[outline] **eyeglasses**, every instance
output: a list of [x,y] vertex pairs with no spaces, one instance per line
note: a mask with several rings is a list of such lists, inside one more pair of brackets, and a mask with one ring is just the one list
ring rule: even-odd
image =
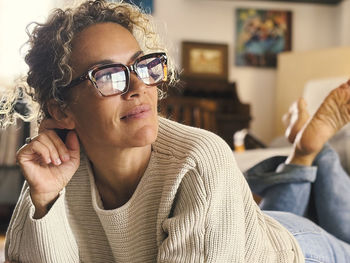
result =
[[165,53],[159,52],[161,53],[152,53],[141,57],[135,60],[135,62],[131,65],[126,65],[119,63],[108,64],[94,67],[90,69],[85,73],[79,77],[71,81],[67,88],[70,88],[77,85],[86,80],[89,79],[97,90],[103,96],[122,95],[129,91],[130,77],[131,72],[134,72],[139,79],[143,81],[143,83],[149,86],[155,86],[167,80],[167,57]]

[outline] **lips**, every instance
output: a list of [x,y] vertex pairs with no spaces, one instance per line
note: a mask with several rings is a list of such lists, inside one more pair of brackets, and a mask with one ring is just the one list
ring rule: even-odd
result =
[[148,114],[147,113],[151,111],[151,106],[146,104],[142,104],[144,105],[140,105],[133,108],[129,111],[128,110],[125,114],[124,113],[120,119],[123,120],[134,118],[139,118],[144,116]]

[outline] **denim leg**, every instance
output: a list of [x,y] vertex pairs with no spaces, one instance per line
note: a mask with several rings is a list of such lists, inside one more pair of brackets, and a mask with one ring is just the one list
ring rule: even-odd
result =
[[261,196],[262,200],[259,207],[263,210],[269,210],[291,212],[300,216],[304,216],[307,212],[310,198],[311,187],[311,183],[315,181],[316,175],[316,167],[310,167],[290,164],[288,165],[284,164],[286,157],[278,156],[264,160],[247,171],[245,175],[249,185],[253,192]]
[[290,231],[296,239],[304,254],[306,263],[316,262],[323,263],[346,263],[350,262],[350,245],[340,240],[328,233],[308,219],[295,215],[291,213],[275,211],[263,211],[276,220]]
[[311,188],[311,184],[307,182],[308,183],[283,183],[269,187],[266,191],[259,205],[262,210],[278,211],[282,211],[289,212],[302,216],[306,216],[308,209]]
[[329,145],[325,145],[324,149],[320,153],[315,159],[314,164],[318,167],[317,172],[317,177],[313,186],[315,203],[318,219],[318,224],[327,231],[342,240],[350,244],[350,178],[341,165],[337,154]]

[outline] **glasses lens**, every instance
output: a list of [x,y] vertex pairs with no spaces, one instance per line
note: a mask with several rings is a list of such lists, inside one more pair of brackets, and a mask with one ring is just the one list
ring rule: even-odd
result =
[[166,68],[165,70],[166,66],[164,59],[161,58],[163,57],[153,57],[155,58],[150,57],[152,58],[147,58],[138,62],[136,69],[137,72],[139,76],[145,84],[150,85],[157,84],[166,80],[166,73],[165,75]]
[[127,82],[126,69],[121,65],[110,65],[103,68],[101,68],[97,70],[93,73],[96,83],[98,89],[102,94],[107,96],[110,95],[116,94],[120,94],[124,92],[127,86]]

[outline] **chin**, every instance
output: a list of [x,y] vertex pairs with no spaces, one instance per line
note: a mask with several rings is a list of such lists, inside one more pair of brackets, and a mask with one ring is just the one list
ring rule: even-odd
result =
[[157,140],[158,131],[158,127],[152,126],[154,127],[146,126],[137,131],[136,133],[131,140],[135,147],[141,147],[145,146],[150,145],[155,142],[156,138]]

